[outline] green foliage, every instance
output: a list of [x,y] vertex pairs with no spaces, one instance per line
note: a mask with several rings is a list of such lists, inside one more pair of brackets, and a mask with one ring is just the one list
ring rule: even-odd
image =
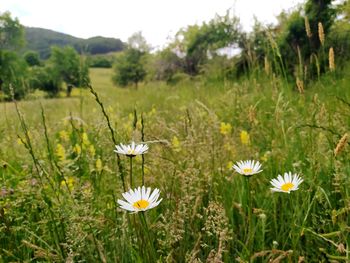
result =
[[305,16],[308,18],[310,25],[312,35],[310,39],[311,45],[311,50],[317,50],[322,46],[319,39],[318,28],[318,23],[322,23],[325,35],[329,33],[330,29],[334,22],[336,11],[332,4],[332,0],[308,0],[305,5]]
[[146,71],[144,65],[143,59],[145,55],[145,53],[137,49],[133,48],[129,48],[126,50],[116,58],[114,69],[113,81],[115,85],[126,86],[132,83],[137,87],[138,83],[144,79],[146,75]]
[[0,14],[0,92],[3,92],[5,99],[12,99],[12,94],[11,88],[13,91],[13,96],[17,99],[23,98],[27,92],[25,85],[26,66],[24,61],[17,55],[16,51],[22,46],[24,42],[23,35],[23,27],[19,23],[18,19],[12,19],[9,11],[4,13]]
[[178,56],[172,48],[168,47],[169,48],[164,49],[153,56],[151,61],[147,64],[148,66],[147,71],[150,76],[149,78],[153,80],[157,80],[166,81],[167,83],[171,83],[175,74],[180,73],[184,71],[184,60]]
[[122,51],[124,48],[124,44],[121,40],[113,38],[97,37],[93,37],[85,40],[80,40],[79,46],[81,47],[80,50],[89,54],[103,54],[111,52],[115,52]]
[[0,50],[5,49],[15,50],[20,48],[22,47],[24,43],[23,32],[23,27],[19,22],[18,18],[13,19],[12,20],[11,15],[8,11],[4,13],[0,13]]
[[27,51],[24,55],[24,59],[28,65],[29,66],[40,66],[41,62],[39,56],[39,54],[37,52],[33,51]]
[[15,52],[4,50],[0,50],[0,92],[3,92],[5,96],[4,96],[6,100],[12,100],[12,93],[11,89],[13,90],[13,94],[15,99],[19,99],[24,98],[28,91],[25,81],[27,74],[27,69],[25,61],[19,56]]
[[177,39],[174,44],[177,49],[185,54],[185,72],[191,75],[195,75],[199,73],[200,67],[202,65],[207,61],[208,55],[215,52],[220,48],[227,47],[231,47],[238,42],[240,29],[239,20],[236,16],[231,17],[228,11],[225,16],[220,16],[218,15],[208,23],[204,23],[200,26],[198,25],[188,26],[187,28],[180,30],[177,34]]
[[47,92],[48,96],[51,97],[55,97],[58,95],[62,85],[62,82],[57,70],[56,71],[53,67],[47,66],[43,67],[32,67],[29,82],[30,88],[34,90],[36,89],[41,90]]
[[51,46],[60,46],[58,47],[70,46],[74,47],[79,53],[96,54],[101,54],[120,51],[124,49],[124,44],[121,40],[112,38],[98,37],[94,37],[87,39],[83,39],[75,37],[69,35],[46,29],[26,27],[25,30],[25,35],[27,43],[26,49],[31,50],[37,51],[42,59],[46,59],[49,58],[51,50]]
[[88,66],[84,61],[81,61],[80,57],[75,49],[68,46],[63,48],[56,47],[52,47],[51,55],[50,60],[52,67],[57,73],[61,80],[66,83],[67,87],[67,96],[70,96],[73,87],[86,87],[89,85]]
[[[81,91],[82,100],[67,99],[18,102],[17,106],[24,115],[17,115],[15,105],[8,103],[1,106],[7,111],[0,115],[0,188],[0,260],[4,262],[182,262],[286,262],[345,262],[349,260],[349,177],[350,167],[348,142],[336,156],[333,152],[339,140],[348,130],[349,103],[350,99],[348,70],[337,78],[325,74],[302,95],[292,91],[279,75],[272,78],[247,78],[232,82],[225,81],[199,82],[193,78],[170,87],[160,83],[145,84],[145,88],[137,90],[115,89],[110,81],[111,69],[91,69],[92,82],[104,108],[104,114],[87,89]],[[118,143],[127,143],[131,140],[148,142],[150,149],[142,158],[133,158],[133,177],[135,186],[141,185],[143,171],[146,186],[159,188],[162,201],[157,207],[144,213],[147,224],[140,221],[139,214],[131,214],[119,208],[117,200],[122,199],[123,187],[118,174],[123,173],[127,182],[129,178],[129,158],[120,155],[120,166],[117,156],[111,154],[114,148],[114,139]],[[299,174],[304,180],[297,191],[289,193],[271,193],[270,179],[289,170]],[[250,192],[246,186],[247,178],[232,172],[233,162],[254,158],[262,163],[263,172],[249,178]],[[243,143],[239,136],[243,130],[250,136],[249,144]],[[230,128],[223,132],[222,125]],[[110,128],[115,132],[112,139]],[[251,201],[246,197],[251,192]],[[247,231],[251,223],[252,232]]]
[[111,68],[113,64],[114,60],[114,57],[110,56],[97,55],[93,56],[89,56],[87,59],[87,64],[90,66],[88,67],[103,68]]
[[[286,65],[287,72],[291,75],[295,72],[295,66],[303,63],[307,66],[311,64],[312,56],[318,56],[320,67],[323,70],[328,60],[322,53],[322,45],[319,36],[319,23],[322,23],[324,34],[327,36],[334,21],[335,11],[331,4],[331,0],[308,0],[306,3],[303,11],[306,15],[302,15],[302,10],[297,10],[289,14],[284,13],[280,17],[280,22],[281,32],[279,33],[278,40],[279,48]],[[307,35],[307,32],[305,18],[307,20],[310,26],[310,35]],[[316,75],[315,71],[310,73]]]

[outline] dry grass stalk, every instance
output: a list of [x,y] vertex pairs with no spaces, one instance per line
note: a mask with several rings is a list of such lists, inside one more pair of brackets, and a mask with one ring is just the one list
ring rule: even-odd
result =
[[304,85],[303,81],[298,78],[300,77],[297,77],[296,82],[296,83],[299,93],[303,94],[304,92]]
[[270,73],[270,64],[267,57],[265,55],[264,60],[264,68],[266,75],[269,75]]
[[346,132],[339,141],[334,151],[334,155],[336,156],[339,155],[346,145],[348,140],[348,135]]
[[25,246],[34,250],[34,254],[35,258],[45,259],[51,261],[57,262],[60,261],[61,258],[57,255],[50,252],[36,245],[25,240],[22,240],[22,242]]
[[322,23],[320,21],[318,24],[318,29],[319,39],[322,46],[324,45],[325,39],[325,35]]
[[308,37],[309,38],[313,37],[312,36],[311,30],[308,18],[305,16],[304,21],[305,19],[305,27],[306,33]]
[[329,50],[329,68],[331,72],[335,71],[335,65],[334,50],[332,46]]

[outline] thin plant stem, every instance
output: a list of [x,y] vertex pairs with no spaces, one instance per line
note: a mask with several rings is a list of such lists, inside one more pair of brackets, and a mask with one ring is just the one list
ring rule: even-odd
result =
[[[117,146],[117,142],[115,138],[115,132],[111,124],[110,118],[109,117],[105,110],[104,106],[97,93],[92,86],[93,85],[88,85],[90,92],[94,95],[96,102],[100,105],[102,113],[104,116],[107,122],[107,124],[111,134],[111,138],[115,146],[116,144]],[[119,174],[121,179],[124,191],[125,192],[126,191],[126,187],[124,177],[124,168],[121,161],[119,154],[117,154],[117,162],[119,170]]]
[[250,177],[246,177],[246,182],[247,206],[248,224],[248,231],[246,243],[247,246],[249,251],[249,259],[252,253],[252,247],[253,231],[252,212],[252,203],[251,192],[250,181]]
[[[143,142],[145,141],[144,126],[144,118],[142,113],[141,116],[141,141]],[[144,185],[145,184],[144,179],[144,169],[145,159],[144,154],[141,155],[142,159],[141,169],[142,181],[142,185]]]
[[131,156],[129,157],[130,163],[129,161],[130,166],[129,170],[130,168],[130,175],[129,173],[130,179],[129,177],[130,181],[130,189],[134,188],[133,187],[133,185],[132,181],[133,183],[132,178],[132,161],[133,157]]
[[151,252],[150,255],[151,258],[150,259],[151,262],[156,262],[156,253],[153,244],[152,240],[148,226],[146,218],[143,211],[142,211],[138,214],[140,215],[140,219],[149,242],[148,241],[150,252]]

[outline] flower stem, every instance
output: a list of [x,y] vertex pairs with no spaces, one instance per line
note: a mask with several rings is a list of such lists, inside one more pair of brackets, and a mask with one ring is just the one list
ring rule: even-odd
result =
[[130,161],[130,188],[131,190],[133,186],[132,181],[132,157],[129,157]]
[[156,262],[156,252],[154,248],[152,240],[148,226],[147,221],[145,215],[143,211],[142,211],[138,214],[140,215],[140,219],[142,223],[144,231],[146,232],[146,236],[147,236],[149,243],[148,241],[150,252],[150,262]]
[[247,207],[248,225],[248,231],[246,243],[247,246],[249,251],[249,258],[251,257],[252,251],[253,231],[252,212],[253,207],[252,204],[251,194],[250,183],[250,177],[246,177],[246,181]]

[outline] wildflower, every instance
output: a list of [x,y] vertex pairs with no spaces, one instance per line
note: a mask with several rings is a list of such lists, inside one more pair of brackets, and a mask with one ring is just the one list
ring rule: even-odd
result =
[[297,174],[293,174],[290,172],[288,173],[284,173],[284,177],[283,177],[280,175],[278,175],[277,179],[273,179],[269,182],[275,187],[271,188],[272,191],[277,192],[282,192],[289,193],[292,191],[298,190],[298,186],[304,181]]
[[157,112],[157,111],[154,105],[153,104],[151,111],[147,114],[149,114],[149,116],[155,115]]
[[120,145],[116,145],[116,150],[114,150],[116,153],[123,154],[129,157],[135,157],[136,155],[140,155],[146,153],[148,150],[148,145],[146,144],[140,144],[136,145],[135,142],[133,142],[129,145],[125,145],[121,143]]
[[231,133],[232,129],[232,127],[230,123],[221,122],[220,129],[220,133],[224,135],[228,135],[227,134]]
[[108,114],[109,113],[113,113],[114,110],[112,106],[108,106],[107,109]]
[[250,142],[250,137],[248,132],[244,130],[242,131],[241,131],[240,135],[241,143],[245,145],[248,145]]
[[66,179],[61,181],[61,185],[62,187],[67,186],[68,186],[68,187],[71,191],[74,187],[75,179],[73,177],[69,177]]
[[59,138],[63,141],[68,141],[69,137],[68,133],[66,132],[68,131],[63,130],[59,132]]
[[236,172],[245,176],[251,176],[258,173],[262,172],[262,170],[260,170],[261,166],[261,164],[257,161],[252,160],[249,160],[245,161],[240,161],[238,162],[234,165],[232,167]]
[[85,133],[82,133],[82,141],[83,145],[84,145],[88,146],[90,143],[87,133],[83,132]]
[[135,190],[130,189],[129,191],[122,194],[126,202],[124,200],[120,200],[118,199],[117,201],[120,206],[120,208],[136,213],[140,211],[145,211],[155,207],[158,206],[162,199],[158,200],[160,191],[157,188],[153,190],[152,194],[151,192],[151,188],[149,187],[147,188],[144,186],[141,187],[143,188],[139,187],[134,189]]
[[73,152],[77,154],[78,155],[80,155],[82,150],[80,145],[79,144],[75,144],[75,146],[73,148]]
[[101,172],[103,168],[101,159],[99,157],[96,161],[95,165],[96,169],[97,172]]
[[64,161],[65,159],[65,150],[63,146],[61,145],[63,144],[58,144],[56,145],[56,149],[55,153],[56,155],[59,160],[60,161]]
[[19,138],[17,140],[17,144],[19,145],[23,145],[23,141]]
[[229,161],[226,166],[227,169],[231,169],[233,165],[233,162],[231,161]]
[[179,151],[180,149],[180,142],[178,138],[176,137],[178,136],[174,136],[172,140],[172,147],[173,147],[175,151]]
[[89,154],[90,152],[91,157],[94,157],[96,153],[96,151],[94,145],[90,145],[89,150]]
[[270,151],[266,151],[262,157],[261,158],[260,157],[261,161],[265,162],[268,161],[269,157],[270,157],[271,153]]

